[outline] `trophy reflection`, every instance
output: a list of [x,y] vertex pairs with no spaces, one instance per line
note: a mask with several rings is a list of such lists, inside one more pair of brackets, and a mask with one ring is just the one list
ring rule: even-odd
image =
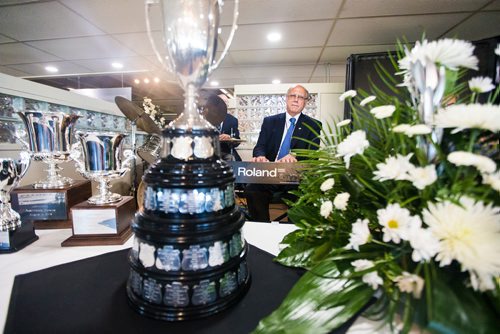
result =
[[25,126],[28,138],[28,142],[24,144],[28,147],[32,156],[35,161],[42,161],[49,165],[47,179],[39,181],[34,184],[34,189],[60,189],[72,185],[74,180],[60,175],[58,171],[63,170],[56,164],[69,161],[70,149],[72,142],[74,126],[79,117],[78,115],[68,114],[60,112],[49,112],[27,111],[17,113],[22,120]]
[[[126,135],[121,134],[98,132],[82,132],[78,131],[76,135],[79,140],[79,144],[74,145],[70,155],[76,163],[78,172],[87,179],[98,182],[98,193],[87,200],[89,204],[101,205],[119,202],[123,196],[110,192],[110,181],[121,177],[130,170],[131,163],[135,158],[132,150],[126,150],[122,153],[126,160],[121,159],[123,141]],[[83,160],[81,159],[83,153]]]

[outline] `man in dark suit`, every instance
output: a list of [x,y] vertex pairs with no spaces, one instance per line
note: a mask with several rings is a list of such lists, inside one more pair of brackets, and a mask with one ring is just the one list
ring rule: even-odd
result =
[[[264,118],[257,143],[254,148],[252,161],[257,162],[297,162],[297,158],[289,152],[292,149],[316,149],[319,147],[309,143],[313,142],[319,146],[319,139],[317,136],[321,130],[321,122],[301,113],[309,98],[309,92],[302,86],[298,85],[288,90],[286,100],[287,109],[286,113],[271,116]],[[297,186],[281,185],[249,184],[245,190],[250,218],[255,221],[269,221],[269,205],[275,192],[287,192],[298,187]],[[315,129],[312,132],[310,128]]]

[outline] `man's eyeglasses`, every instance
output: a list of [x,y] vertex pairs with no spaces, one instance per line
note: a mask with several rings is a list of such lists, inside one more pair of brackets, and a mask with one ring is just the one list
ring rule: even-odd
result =
[[307,100],[307,96],[300,95],[296,94],[290,94],[286,96],[290,99],[297,99],[301,101]]

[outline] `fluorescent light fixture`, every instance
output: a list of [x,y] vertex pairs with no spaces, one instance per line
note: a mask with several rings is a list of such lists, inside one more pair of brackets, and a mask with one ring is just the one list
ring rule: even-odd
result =
[[280,84],[281,82],[281,80],[279,79],[273,79],[272,82],[272,84]]
[[212,81],[211,80],[210,85],[214,87],[219,86],[219,82],[217,81]]
[[121,63],[117,62],[113,62],[111,65],[113,68],[117,69],[121,69],[125,66]]
[[268,41],[272,42],[276,42],[280,40],[281,40],[282,37],[280,33],[276,32],[271,32],[273,33],[269,33],[267,36]]
[[57,68],[54,66],[46,66],[45,69],[47,72],[53,73],[57,73],[59,71],[58,68]]

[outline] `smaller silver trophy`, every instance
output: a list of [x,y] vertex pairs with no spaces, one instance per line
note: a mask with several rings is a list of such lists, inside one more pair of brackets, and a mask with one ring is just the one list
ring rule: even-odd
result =
[[48,164],[48,176],[46,180],[39,181],[33,185],[35,189],[59,189],[73,184],[74,180],[60,175],[58,171],[63,170],[56,164],[69,161],[70,149],[72,142],[74,126],[80,116],[61,112],[49,112],[28,111],[24,112],[17,112],[26,127],[28,142],[22,142],[29,148],[32,158],[36,161],[42,161]]
[[13,188],[15,188],[28,169],[30,162],[30,155],[26,152],[21,152],[21,159],[17,161],[9,158],[0,158],[0,212],[1,216],[0,227],[0,232],[9,231],[13,231],[21,226],[21,222],[20,215],[10,207],[10,193]]
[[[110,181],[121,177],[130,170],[130,166],[135,157],[131,150],[124,150],[122,154],[126,158],[123,162],[121,157],[123,140],[126,135],[113,133],[99,132],[83,132],[77,131],[76,135],[80,143],[73,145],[71,152],[71,157],[76,163],[78,172],[87,179],[99,182],[98,187],[99,193],[88,199],[87,203],[99,205],[114,203],[121,200],[123,196],[110,192]],[[83,152],[83,161],[81,158]]]

